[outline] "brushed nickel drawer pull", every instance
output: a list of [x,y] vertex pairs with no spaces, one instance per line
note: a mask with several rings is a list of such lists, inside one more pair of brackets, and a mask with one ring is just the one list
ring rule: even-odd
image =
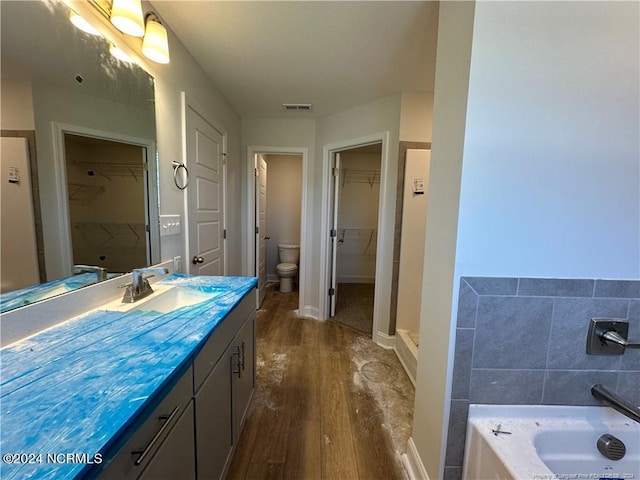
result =
[[[241,362],[242,361],[241,356],[240,346],[236,346],[234,351],[232,352],[232,356],[236,356],[237,354],[238,359],[236,364],[232,366],[232,373],[238,375],[238,378],[241,378],[242,367]],[[237,365],[237,371],[234,369]]]
[[133,455],[139,455],[138,459],[134,462],[135,466],[139,466],[144,462],[145,458],[149,453],[152,449],[155,444],[161,437],[164,432],[171,424],[174,417],[178,414],[179,410],[179,406],[176,406],[169,415],[162,415],[157,418],[160,420],[166,420],[161,427],[149,443],[146,448],[134,450],[130,453]]

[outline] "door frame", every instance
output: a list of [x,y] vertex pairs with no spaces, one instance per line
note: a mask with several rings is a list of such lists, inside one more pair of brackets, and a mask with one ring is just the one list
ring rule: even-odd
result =
[[[48,263],[52,257],[58,257],[54,270],[60,269],[60,272],[48,271],[52,265],[47,264],[47,278],[57,278],[61,276],[68,276],[73,262],[73,256],[71,240],[71,229],[68,196],[65,143],[65,133],[139,146],[146,149],[146,157],[147,169],[145,177],[145,203],[146,220],[149,226],[149,249],[147,253],[147,258],[150,265],[160,262],[159,192],[157,182],[158,174],[156,148],[155,140],[138,137],[57,122],[53,122],[54,159],[56,174],[55,180],[58,209],[58,220],[60,241],[57,255],[44,252]],[[64,266],[67,266],[67,273],[64,275]],[[54,244],[51,249],[56,249]]]
[[333,154],[358,147],[376,143],[382,143],[381,162],[381,171],[378,215],[378,241],[376,251],[376,260],[372,338],[377,343],[386,347],[392,347],[393,337],[388,334],[390,315],[390,297],[392,278],[395,219],[395,202],[385,202],[388,191],[393,187],[392,182],[396,180],[397,172],[391,169],[389,163],[389,146],[390,132],[386,131],[329,144],[323,145],[322,219],[320,233],[320,255],[319,310],[320,318],[324,320],[329,318],[329,292],[331,277],[331,259],[330,236],[332,218],[331,201],[333,195],[331,161]]
[[[247,266],[246,275],[255,276],[256,272],[256,262],[255,227],[256,223],[255,200],[256,177],[255,172],[255,156],[261,154],[275,154],[298,155],[302,156],[302,183],[300,249],[299,278],[299,302],[298,311],[300,316],[314,316],[305,311],[305,306],[308,268],[309,262],[307,257],[312,253],[308,251],[307,230],[307,218],[308,184],[307,179],[309,155],[307,147],[248,146],[246,162],[246,183],[247,187],[246,206],[246,240],[247,244],[245,261]],[[256,288],[256,296],[259,294]]]
[[[223,237],[222,241],[224,268],[223,275],[227,275],[228,271],[227,226],[227,142],[228,138],[227,131],[220,126],[213,118],[204,107],[186,92],[182,90],[181,94],[182,126],[182,154],[183,164],[190,168],[188,164],[188,134],[187,129],[188,109],[191,108],[216,130],[222,134],[223,162],[222,182],[223,184],[223,200],[222,219]],[[191,226],[188,219],[189,197],[187,188],[182,190],[183,196],[183,210],[182,217],[184,226],[183,230],[184,249],[183,262],[189,262],[191,257],[191,253],[189,249],[190,233]],[[183,263],[181,269],[186,272],[189,267],[187,263]]]

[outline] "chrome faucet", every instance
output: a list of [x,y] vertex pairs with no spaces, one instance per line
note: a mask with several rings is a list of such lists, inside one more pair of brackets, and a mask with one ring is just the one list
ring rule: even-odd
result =
[[[122,301],[122,303],[132,303],[145,297],[154,292],[147,279],[155,274],[167,274],[169,269],[157,267],[159,268],[148,268],[134,269],[132,272],[132,282],[122,286],[126,288]],[[152,275],[143,276],[148,273]]]
[[82,265],[74,265],[72,268],[72,274],[89,273],[95,273],[97,276],[97,282],[103,281],[107,279],[107,269],[98,266]]
[[604,403],[631,419],[639,423],[640,423],[640,407],[634,405],[612,392],[608,390],[600,384],[594,384],[591,388],[591,392],[594,397]]

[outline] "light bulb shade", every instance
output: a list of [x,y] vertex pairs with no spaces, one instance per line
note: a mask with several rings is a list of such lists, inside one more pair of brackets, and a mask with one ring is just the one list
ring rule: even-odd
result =
[[145,31],[143,14],[142,11],[141,0],[114,0],[112,6],[110,18],[112,24],[122,32],[135,37],[143,37]]
[[97,36],[102,36],[102,34],[86,20],[71,9],[69,12],[69,18],[72,24],[77,28],[89,34]]
[[142,45],[142,53],[151,60],[157,63],[166,64],[170,62],[167,31],[163,25],[151,18],[148,18],[146,24],[146,30]]

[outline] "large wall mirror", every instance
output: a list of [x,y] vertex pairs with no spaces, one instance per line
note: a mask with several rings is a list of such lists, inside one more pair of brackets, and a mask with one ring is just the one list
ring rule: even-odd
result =
[[87,34],[74,27],[69,20],[69,7],[55,0],[4,1],[0,2],[1,65],[2,193],[2,271],[0,277],[3,303],[11,291],[28,289],[34,285],[71,278],[73,265],[84,264],[104,267],[111,276],[159,262],[158,189],[153,78],[137,65],[117,59],[109,53],[110,43],[104,38]]

